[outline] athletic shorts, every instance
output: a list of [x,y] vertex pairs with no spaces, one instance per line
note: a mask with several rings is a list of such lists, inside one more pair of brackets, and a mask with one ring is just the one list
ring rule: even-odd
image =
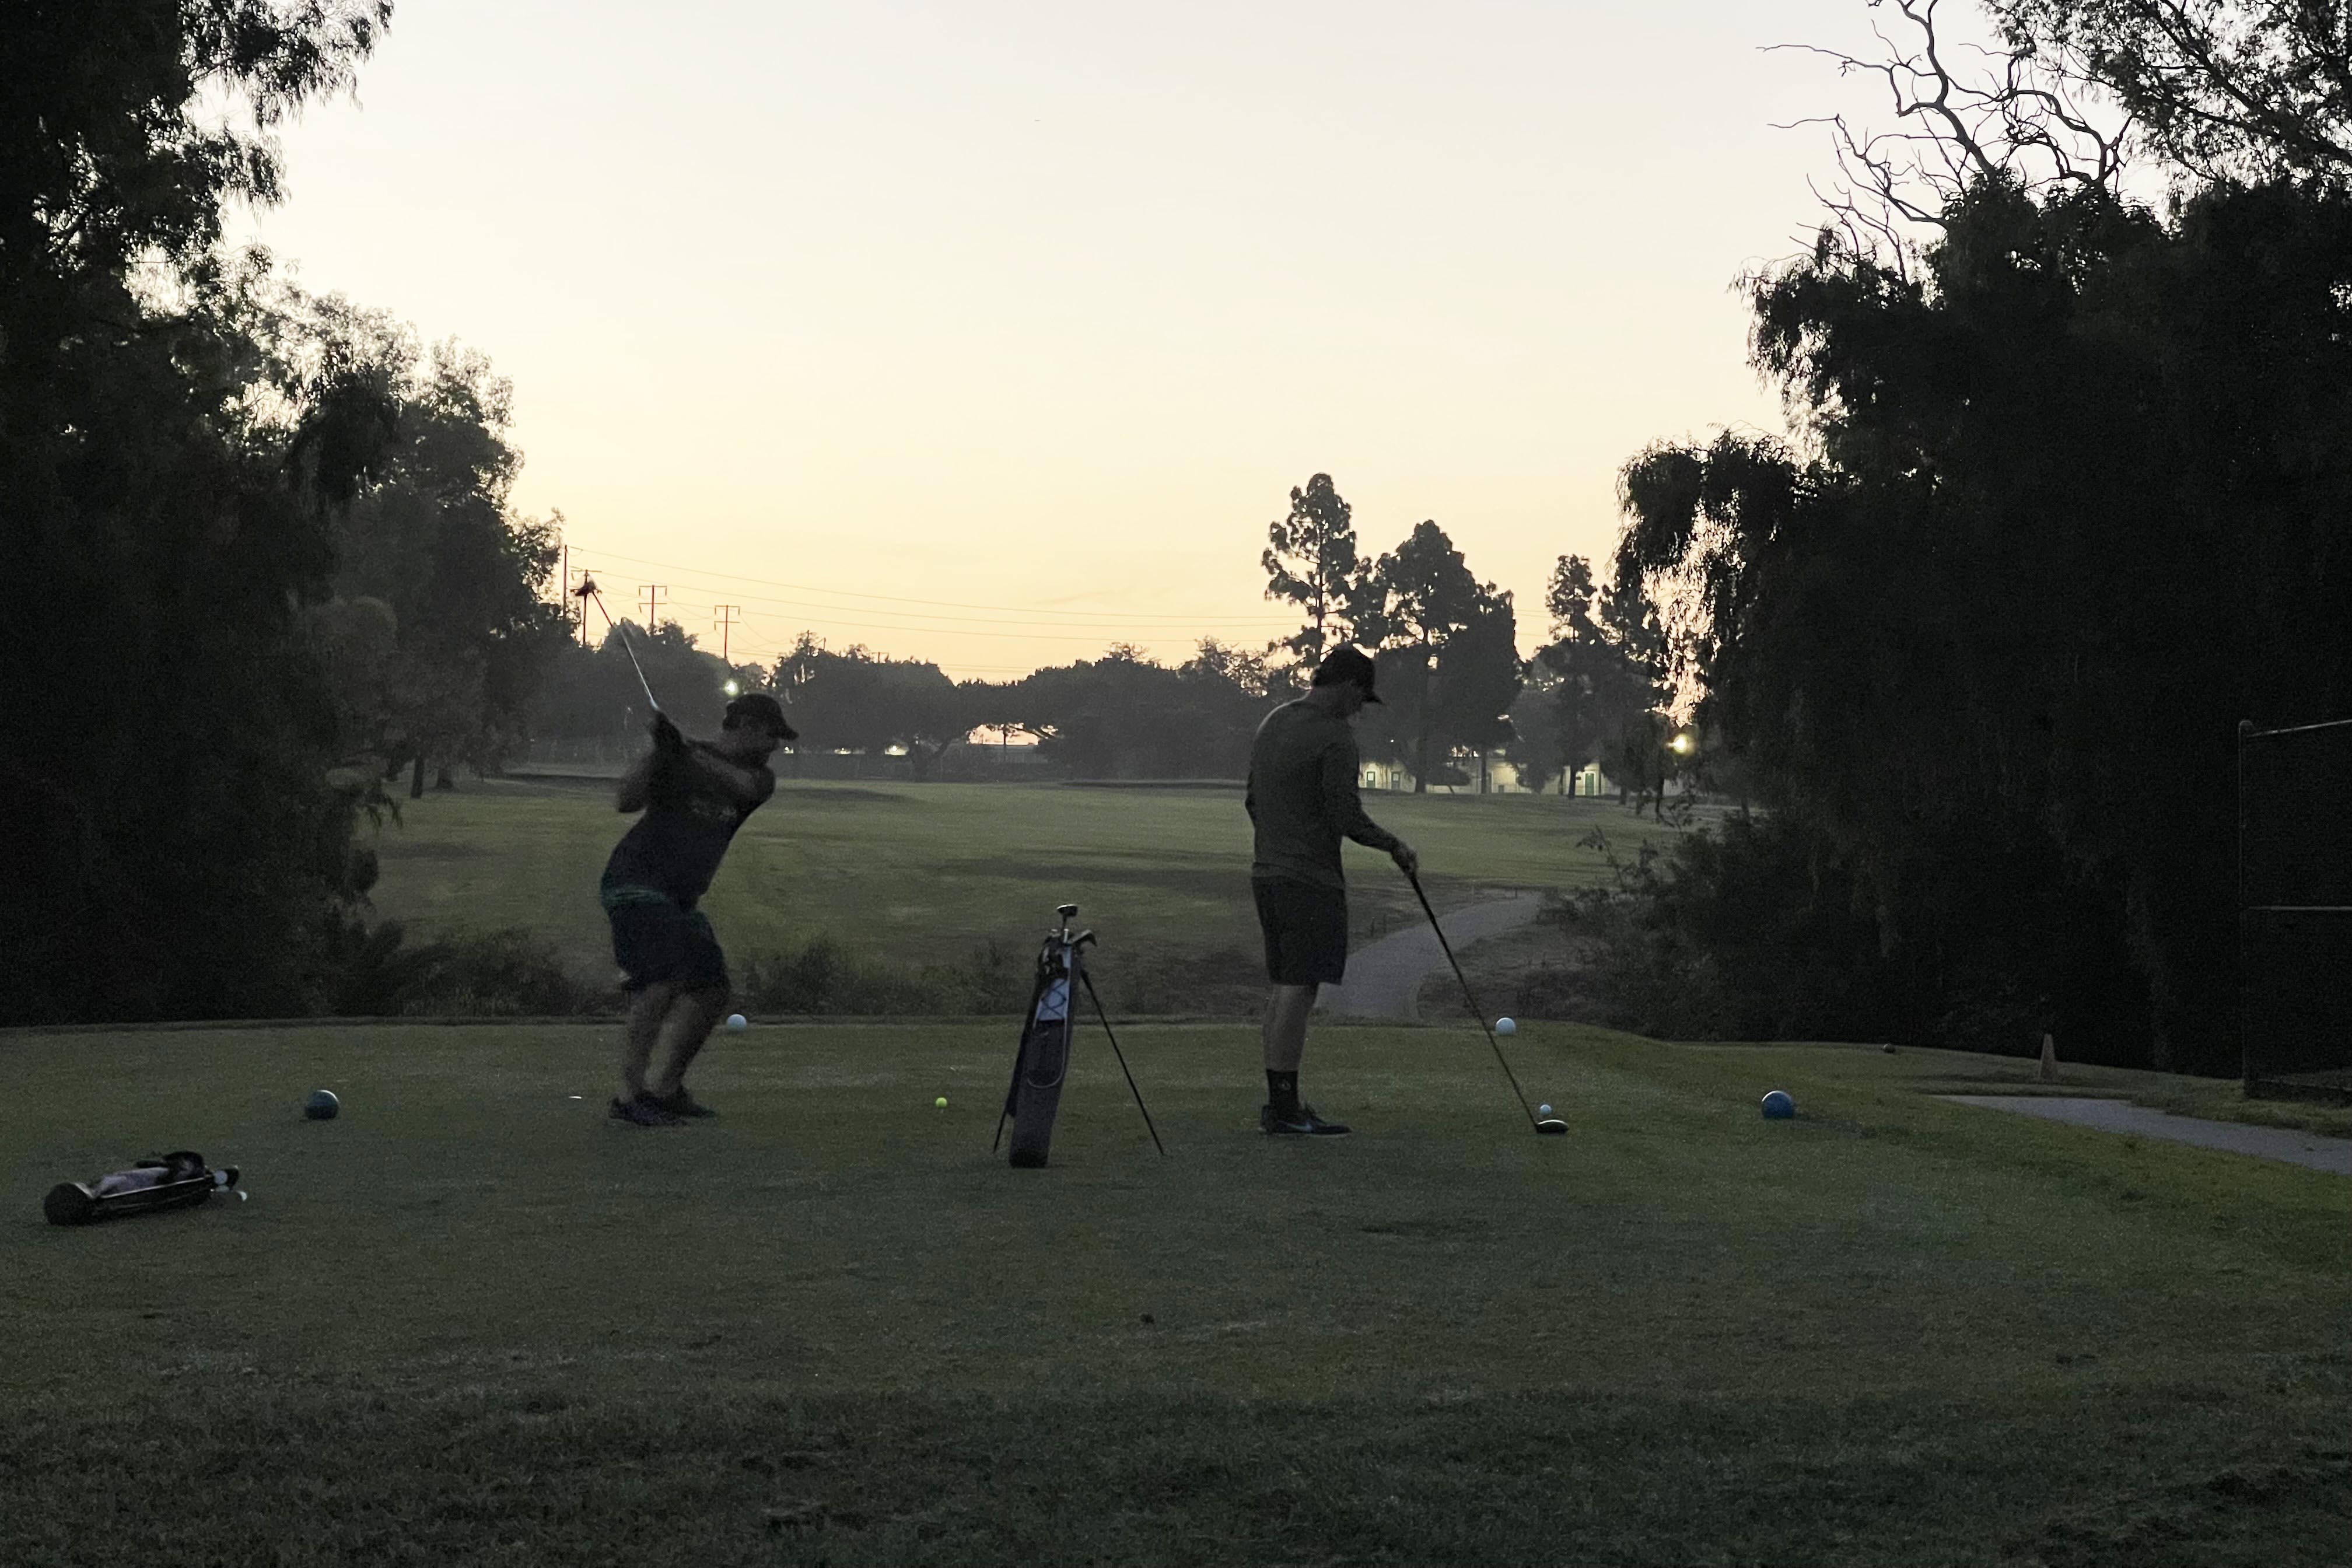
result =
[[634,993],[656,984],[667,984],[688,991],[730,988],[730,983],[723,954],[709,920],[699,910],[686,909],[658,890],[628,884],[605,884],[600,898],[611,923],[614,958],[625,974],[624,990]]
[[1265,943],[1267,975],[1272,983],[1285,985],[1338,984],[1343,979],[1348,950],[1348,912],[1345,892],[1287,879],[1253,879],[1252,887]]

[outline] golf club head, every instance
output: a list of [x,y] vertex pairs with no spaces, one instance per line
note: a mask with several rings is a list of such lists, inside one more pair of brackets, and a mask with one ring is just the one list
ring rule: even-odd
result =
[[1569,1130],[1567,1123],[1562,1120],[1554,1117],[1538,1121],[1535,1124],[1535,1131],[1538,1135],[1554,1136],[1565,1135]]

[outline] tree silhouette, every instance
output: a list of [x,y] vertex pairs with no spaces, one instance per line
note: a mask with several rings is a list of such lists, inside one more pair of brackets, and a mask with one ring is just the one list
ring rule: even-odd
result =
[[1381,691],[1391,712],[1380,716],[1412,750],[1416,793],[1425,793],[1431,775],[1432,742],[1440,732],[1436,674],[1442,648],[1490,610],[1497,595],[1492,586],[1479,584],[1447,535],[1433,521],[1424,521],[1392,552],[1383,554],[1359,580],[1354,592],[1354,612],[1360,628],[1382,650]]
[[1349,505],[1338,492],[1329,475],[1318,472],[1304,487],[1292,489],[1287,516],[1268,525],[1269,544],[1260,560],[1268,578],[1267,597],[1297,603],[1307,617],[1301,630],[1270,647],[1288,650],[1299,665],[1311,669],[1328,649],[1349,640],[1354,633],[1347,613],[1348,595],[1360,570]]

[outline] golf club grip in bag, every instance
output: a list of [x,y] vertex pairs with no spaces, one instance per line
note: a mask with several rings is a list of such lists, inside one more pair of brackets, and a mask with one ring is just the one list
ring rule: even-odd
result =
[[1013,1122],[1009,1162],[1013,1167],[1034,1168],[1045,1166],[1062,1090],[1069,1067],[1075,1026],[1075,966],[1080,961],[1076,945],[1059,933],[1047,939],[1039,955],[1037,974],[1003,1113]]

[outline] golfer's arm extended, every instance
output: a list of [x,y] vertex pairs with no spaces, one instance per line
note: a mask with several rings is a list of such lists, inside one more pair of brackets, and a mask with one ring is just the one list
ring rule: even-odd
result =
[[1356,778],[1356,758],[1348,751],[1335,746],[1325,753],[1321,763],[1323,793],[1328,818],[1346,838],[1382,852],[1393,852],[1402,841],[1370,819],[1362,807]]

